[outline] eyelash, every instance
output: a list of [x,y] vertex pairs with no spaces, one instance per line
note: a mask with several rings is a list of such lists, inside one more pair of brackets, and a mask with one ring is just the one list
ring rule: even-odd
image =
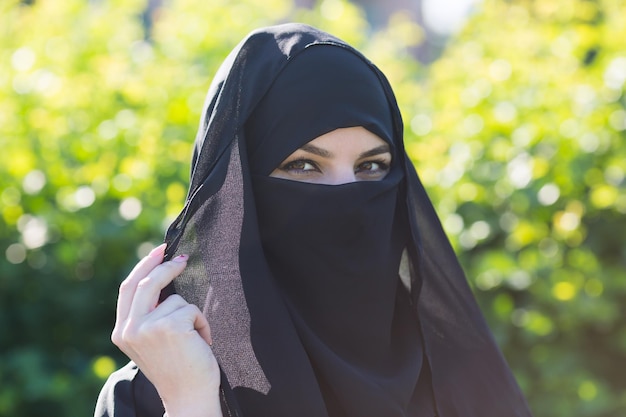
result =
[[360,165],[365,164],[376,164],[380,167],[375,171],[388,171],[389,169],[389,165],[386,161],[382,159],[377,159],[379,160],[368,160],[361,163]]
[[[318,164],[314,161],[307,159],[300,158],[302,159],[297,159],[284,163],[279,169],[286,172],[295,172],[305,174],[312,171],[320,172]],[[385,160],[381,159],[375,159],[371,160],[363,161],[359,166],[363,164],[376,164],[380,167],[374,172],[385,171],[389,171],[389,164]],[[295,168],[294,165],[299,163],[310,164],[314,169],[312,170],[306,170]],[[357,170],[358,173],[363,171]]]
[[306,159],[300,158],[284,163],[279,169],[283,171],[290,172],[306,173],[312,170],[304,170],[295,168],[295,164],[301,163],[308,164],[312,165],[314,167],[314,171],[319,171],[319,167],[314,161]]

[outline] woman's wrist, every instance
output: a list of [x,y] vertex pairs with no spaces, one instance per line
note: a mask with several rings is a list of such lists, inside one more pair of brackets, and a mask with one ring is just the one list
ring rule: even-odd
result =
[[166,412],[164,416],[169,417],[222,417],[221,406],[219,398],[219,389],[205,389],[200,392],[194,393],[189,392],[171,399],[162,398],[164,406]]

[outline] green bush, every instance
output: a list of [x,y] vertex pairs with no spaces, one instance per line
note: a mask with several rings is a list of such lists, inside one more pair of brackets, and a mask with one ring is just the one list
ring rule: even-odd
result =
[[411,153],[428,189],[436,200],[439,214],[459,253],[488,319],[537,416],[626,416],[626,378],[619,365],[626,359],[626,323],[624,319],[626,300],[626,118],[624,89],[626,78],[626,4],[621,0],[577,1],[562,0],[517,2],[488,0],[430,68],[416,99],[405,103]]
[[0,65],[0,245],[3,260],[0,266],[0,347],[0,416],[87,415],[93,413],[94,400],[107,375],[127,359],[108,341],[113,322],[117,287],[140,256],[160,241],[167,224],[182,206],[186,191],[192,143],[207,86],[220,61],[251,27],[266,25],[284,17],[292,8],[286,1],[242,2],[232,8],[227,2],[177,2],[148,16],[145,1],[123,1],[41,0],[29,5],[3,1],[0,5],[0,61],[9,65]]

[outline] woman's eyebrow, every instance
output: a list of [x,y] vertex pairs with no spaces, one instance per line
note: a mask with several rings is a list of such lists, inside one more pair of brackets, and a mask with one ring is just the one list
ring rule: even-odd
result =
[[382,145],[362,153],[359,156],[359,158],[365,158],[385,153],[390,153],[390,149],[388,144],[383,144],[385,145]]
[[300,149],[310,153],[312,153],[321,157],[328,158],[332,158],[333,154],[330,152],[324,149],[315,146],[310,144],[304,144]]

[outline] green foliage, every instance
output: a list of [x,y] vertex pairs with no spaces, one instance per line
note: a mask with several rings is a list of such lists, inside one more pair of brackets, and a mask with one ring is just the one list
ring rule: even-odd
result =
[[241,2],[234,7],[225,2],[178,1],[153,14],[150,28],[146,29],[145,1],[88,2],[83,0],[41,1],[29,6],[3,0],[0,9],[0,85],[0,246],[3,260],[0,266],[0,387],[0,416],[91,415],[96,396],[107,375],[126,360],[108,340],[112,328],[117,287],[139,256],[158,243],[169,220],[180,210],[186,193],[191,147],[209,80],[229,50],[253,27],[270,24],[286,15],[292,6],[283,0]]
[[626,98],[624,94],[626,75],[626,4],[619,0],[487,1],[447,48],[443,57],[431,66],[416,101],[403,103],[410,116],[407,120],[410,152],[426,185],[435,198],[442,221],[452,239],[491,324],[537,415],[564,416],[626,416],[625,376],[618,365],[626,359],[624,308],[626,304],[626,147]]
[[409,55],[423,33],[402,14],[395,15],[386,31],[372,33],[360,9],[342,0],[324,0],[312,11],[295,10],[289,0],[225,1],[175,0],[156,10],[146,10],[148,1],[37,0],[28,5],[11,0],[0,2],[0,90],[0,356],[0,415],[89,415],[105,377],[126,360],[109,341],[118,284],[139,257],[159,242],[168,223],[183,205],[191,146],[209,80],[227,53],[252,28],[288,20],[306,21],[338,35],[361,49],[387,73],[397,93],[406,123],[407,146],[460,256],[489,321],[537,416],[614,416],[626,414],[625,378],[618,365],[626,358],[626,327],[623,320],[626,291],[626,251],[625,134],[626,24],[626,7],[621,0],[488,0],[446,50],[443,57],[426,70]]

